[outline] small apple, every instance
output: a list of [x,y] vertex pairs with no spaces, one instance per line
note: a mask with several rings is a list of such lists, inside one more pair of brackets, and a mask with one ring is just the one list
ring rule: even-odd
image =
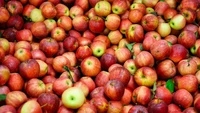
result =
[[184,16],[181,14],[177,14],[175,15],[170,19],[169,23],[171,28],[175,29],[176,30],[180,30],[184,28],[186,24],[186,20]]

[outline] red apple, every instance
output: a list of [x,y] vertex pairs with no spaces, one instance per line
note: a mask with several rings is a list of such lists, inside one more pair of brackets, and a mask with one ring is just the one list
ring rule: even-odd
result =
[[57,13],[57,11],[54,4],[48,1],[44,2],[40,5],[41,12],[42,10],[42,15],[46,18],[52,18],[56,17]]
[[115,15],[116,14],[120,15],[125,13],[125,12],[129,7],[127,0],[114,0],[112,3],[111,8],[112,6],[112,11]]
[[172,8],[168,8],[164,11],[163,16],[167,23],[168,22],[172,19],[173,15],[174,16],[178,13],[176,9]]
[[63,56],[67,57],[70,61],[70,65],[71,67],[76,66],[77,62],[76,56],[75,52],[66,52],[62,54]]
[[28,29],[23,29],[21,30],[16,32],[16,40],[19,41],[25,41],[32,42],[33,38],[33,36],[30,30]]
[[141,51],[137,56],[136,54],[135,61],[136,65],[138,68],[141,67],[146,66],[153,67],[155,62],[153,55],[149,52],[147,51]]
[[11,105],[2,105],[0,108],[0,112],[5,113],[3,112],[7,113],[5,112],[17,113],[16,109]]
[[18,73],[12,73],[11,72],[10,77],[7,83],[8,86],[11,91],[19,91],[23,89],[24,87],[25,82],[21,75]]
[[149,113],[153,113],[157,112],[162,113],[168,113],[168,105],[165,103],[166,102],[161,99],[154,99],[152,100],[148,103],[148,108],[147,108]]
[[14,54],[14,58],[15,57],[21,62],[27,61],[28,60],[32,58],[32,56],[31,51],[25,48],[20,48],[16,50]]
[[89,87],[84,83],[80,81],[78,81],[74,83],[73,86],[74,87],[80,88],[82,91],[85,97],[87,97],[89,93]]
[[194,75],[196,73],[197,69],[197,64],[194,60],[187,58],[189,59],[183,59],[179,61],[177,65],[177,69],[180,74],[184,76],[185,75],[189,74],[193,74]]
[[10,17],[9,11],[4,7],[0,7],[0,15],[3,15],[1,16],[2,18],[0,19],[0,23],[6,23]]
[[82,31],[84,31],[88,29],[88,25],[89,19],[87,16],[83,15],[81,15],[74,17],[74,19],[72,20],[72,24],[74,29],[81,32]]
[[11,27],[12,28],[9,28],[5,29],[2,35],[2,36],[10,42],[14,42],[16,39],[16,34],[17,30],[16,29]]
[[164,39],[171,43],[172,45],[177,43],[177,39],[178,40],[176,35],[169,35],[164,38]]
[[59,107],[57,113],[74,113],[75,111],[76,110],[70,109],[68,108],[63,105],[62,105],[60,106]]
[[[130,10],[128,17],[129,20],[134,24],[135,24],[139,23],[142,19],[144,15],[143,12],[142,12],[138,9],[134,9]],[[137,18],[136,19],[136,17],[137,17]]]
[[23,4],[19,1],[10,1],[6,3],[6,6],[9,12],[13,15],[17,15],[20,14],[18,15],[22,14],[23,8]]
[[115,55],[117,59],[117,62],[122,64],[123,63],[127,60],[131,58],[132,55],[129,49],[125,47],[122,47],[115,50]]
[[122,33],[118,30],[112,30],[114,31],[110,31],[108,34],[108,39],[109,39],[111,44],[116,45],[114,44],[118,45],[120,41],[123,37]]
[[97,111],[102,113],[107,112],[108,108],[108,100],[104,97],[95,97],[91,99],[90,98],[89,103],[92,105],[94,105]]
[[[45,38],[48,34],[48,31],[46,25],[45,26],[44,22],[36,22],[32,24],[31,29],[31,33],[32,31],[33,36],[39,39]],[[41,32],[42,31],[44,32]]]
[[91,93],[96,87],[95,81],[90,77],[84,76],[86,77],[81,77],[79,80],[79,81],[84,83],[88,88],[89,89],[89,93]]
[[10,17],[7,22],[7,26],[8,28],[12,28],[12,27],[16,29],[17,30],[21,30],[24,24],[24,22],[23,18],[19,15],[14,15],[10,16]]
[[166,87],[162,86],[158,86],[156,89],[155,93],[155,97],[154,98],[160,99],[164,101],[165,103],[169,105],[172,101],[172,95],[173,95]]
[[124,94],[123,95],[120,101],[123,105],[129,105],[131,103],[132,99],[132,90],[128,88],[125,88]]
[[49,33],[51,32],[53,28],[57,27],[57,25],[56,20],[52,19],[45,19],[44,22],[45,26],[46,24],[47,30]]
[[76,53],[76,57],[78,61],[81,61],[90,56],[92,56],[92,51],[90,47],[86,45],[84,46],[79,46],[77,49],[75,55]]
[[87,11],[89,8],[89,1],[87,0],[75,0],[74,3],[74,5],[77,5],[81,6],[81,9],[82,7],[84,11]]
[[120,24],[119,29],[122,34],[126,34],[126,32],[131,24],[132,24],[130,20],[128,19],[121,19],[121,20]]
[[159,22],[158,21],[158,17],[152,14],[147,14],[143,16],[141,22],[141,24],[144,29],[144,30],[148,31],[152,31],[156,29],[158,26]]
[[116,63],[117,61],[116,57],[114,55],[107,53],[106,53],[102,55],[100,59],[102,69],[104,70],[108,70],[108,69],[111,65]]
[[97,111],[96,107],[92,104],[89,103],[91,102],[85,102],[79,109],[78,107],[77,113],[87,112],[88,113],[96,113]]
[[94,16],[90,18],[89,22],[89,26],[88,26],[90,30],[94,33],[99,33],[103,32],[103,31],[105,28],[105,23],[103,19],[100,17],[98,16]]
[[168,112],[174,113],[172,112],[176,113],[174,112],[178,113],[182,113],[182,112],[181,108],[177,105],[173,103],[170,103],[168,106]]
[[61,72],[67,71],[65,69],[65,65],[66,67],[70,67],[70,63],[69,58],[68,60],[65,56],[59,55],[60,56],[56,56],[53,60],[52,64],[53,68],[56,72],[63,73]]
[[77,5],[72,6],[69,10],[69,16],[73,19],[77,16],[85,14],[84,13],[84,11],[81,6]]
[[122,111],[123,105],[120,101],[112,101],[112,100],[108,102],[108,108],[107,113],[120,112]]
[[112,14],[107,15],[106,18],[105,23],[105,27],[109,29],[110,30],[117,30],[119,28],[121,20],[120,16],[116,14],[110,13]]
[[12,55],[6,55],[3,60],[2,63],[4,65],[8,67],[11,73],[16,72],[18,72],[19,68],[20,62],[17,58]]
[[96,75],[95,80],[94,80],[97,87],[99,87],[103,86],[108,82],[110,77],[109,78],[110,74],[110,73],[106,71],[102,71],[100,72]]
[[39,49],[36,49],[31,51],[32,57],[34,59],[38,59],[44,61],[46,61],[46,56],[43,51]]
[[126,31],[126,38],[127,38],[129,42],[142,42],[144,38],[144,30],[142,26],[143,25],[137,24],[132,24],[130,25],[129,25],[128,29]]
[[0,85],[2,85],[6,84],[10,77],[10,71],[8,67],[4,65],[1,64],[0,67]]
[[194,33],[194,32],[188,30],[184,30],[179,34],[178,39],[178,43],[182,45],[187,48],[189,48],[193,47],[196,41],[196,37]]
[[[133,105],[135,106],[131,106],[129,109],[128,111],[127,109],[127,113],[135,113],[139,112],[148,113],[147,108],[141,105]],[[128,107],[129,107],[129,106],[128,105]],[[125,113],[126,113],[126,112],[125,111]]]

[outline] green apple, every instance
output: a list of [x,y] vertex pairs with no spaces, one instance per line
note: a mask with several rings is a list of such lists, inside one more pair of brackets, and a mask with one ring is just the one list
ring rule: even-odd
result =
[[184,16],[180,14],[176,14],[170,21],[169,23],[171,28],[175,29],[176,30],[180,30],[185,27],[186,23],[186,20]]
[[32,10],[30,14],[31,21],[34,22],[40,22],[45,20],[44,16],[42,15],[42,11],[40,9],[36,8]]
[[160,35],[161,37],[165,37],[169,35],[171,32],[171,28],[169,24],[169,23],[162,22],[158,24],[157,31]]
[[71,87],[67,89],[62,93],[61,99],[64,106],[71,109],[77,109],[83,105],[86,99],[84,95],[84,94],[80,88],[76,87]]

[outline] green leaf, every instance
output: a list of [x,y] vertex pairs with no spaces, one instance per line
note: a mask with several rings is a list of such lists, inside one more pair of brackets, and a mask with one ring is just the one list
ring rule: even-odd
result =
[[6,94],[0,94],[0,101],[7,99],[6,98]]
[[172,79],[168,79],[166,83],[166,87],[172,94],[174,91],[174,81]]
[[154,82],[153,87],[151,90],[152,95],[151,98],[152,100],[155,96],[155,92],[157,88],[156,83],[157,82]]
[[131,44],[126,44],[126,47],[132,52],[133,52],[132,48],[135,43],[129,43]]

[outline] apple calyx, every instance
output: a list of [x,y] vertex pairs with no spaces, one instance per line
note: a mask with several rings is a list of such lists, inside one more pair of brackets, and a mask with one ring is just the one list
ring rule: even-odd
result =
[[74,81],[69,68],[66,66],[62,67],[69,73],[69,79],[73,82],[71,83],[75,83],[75,81]]

